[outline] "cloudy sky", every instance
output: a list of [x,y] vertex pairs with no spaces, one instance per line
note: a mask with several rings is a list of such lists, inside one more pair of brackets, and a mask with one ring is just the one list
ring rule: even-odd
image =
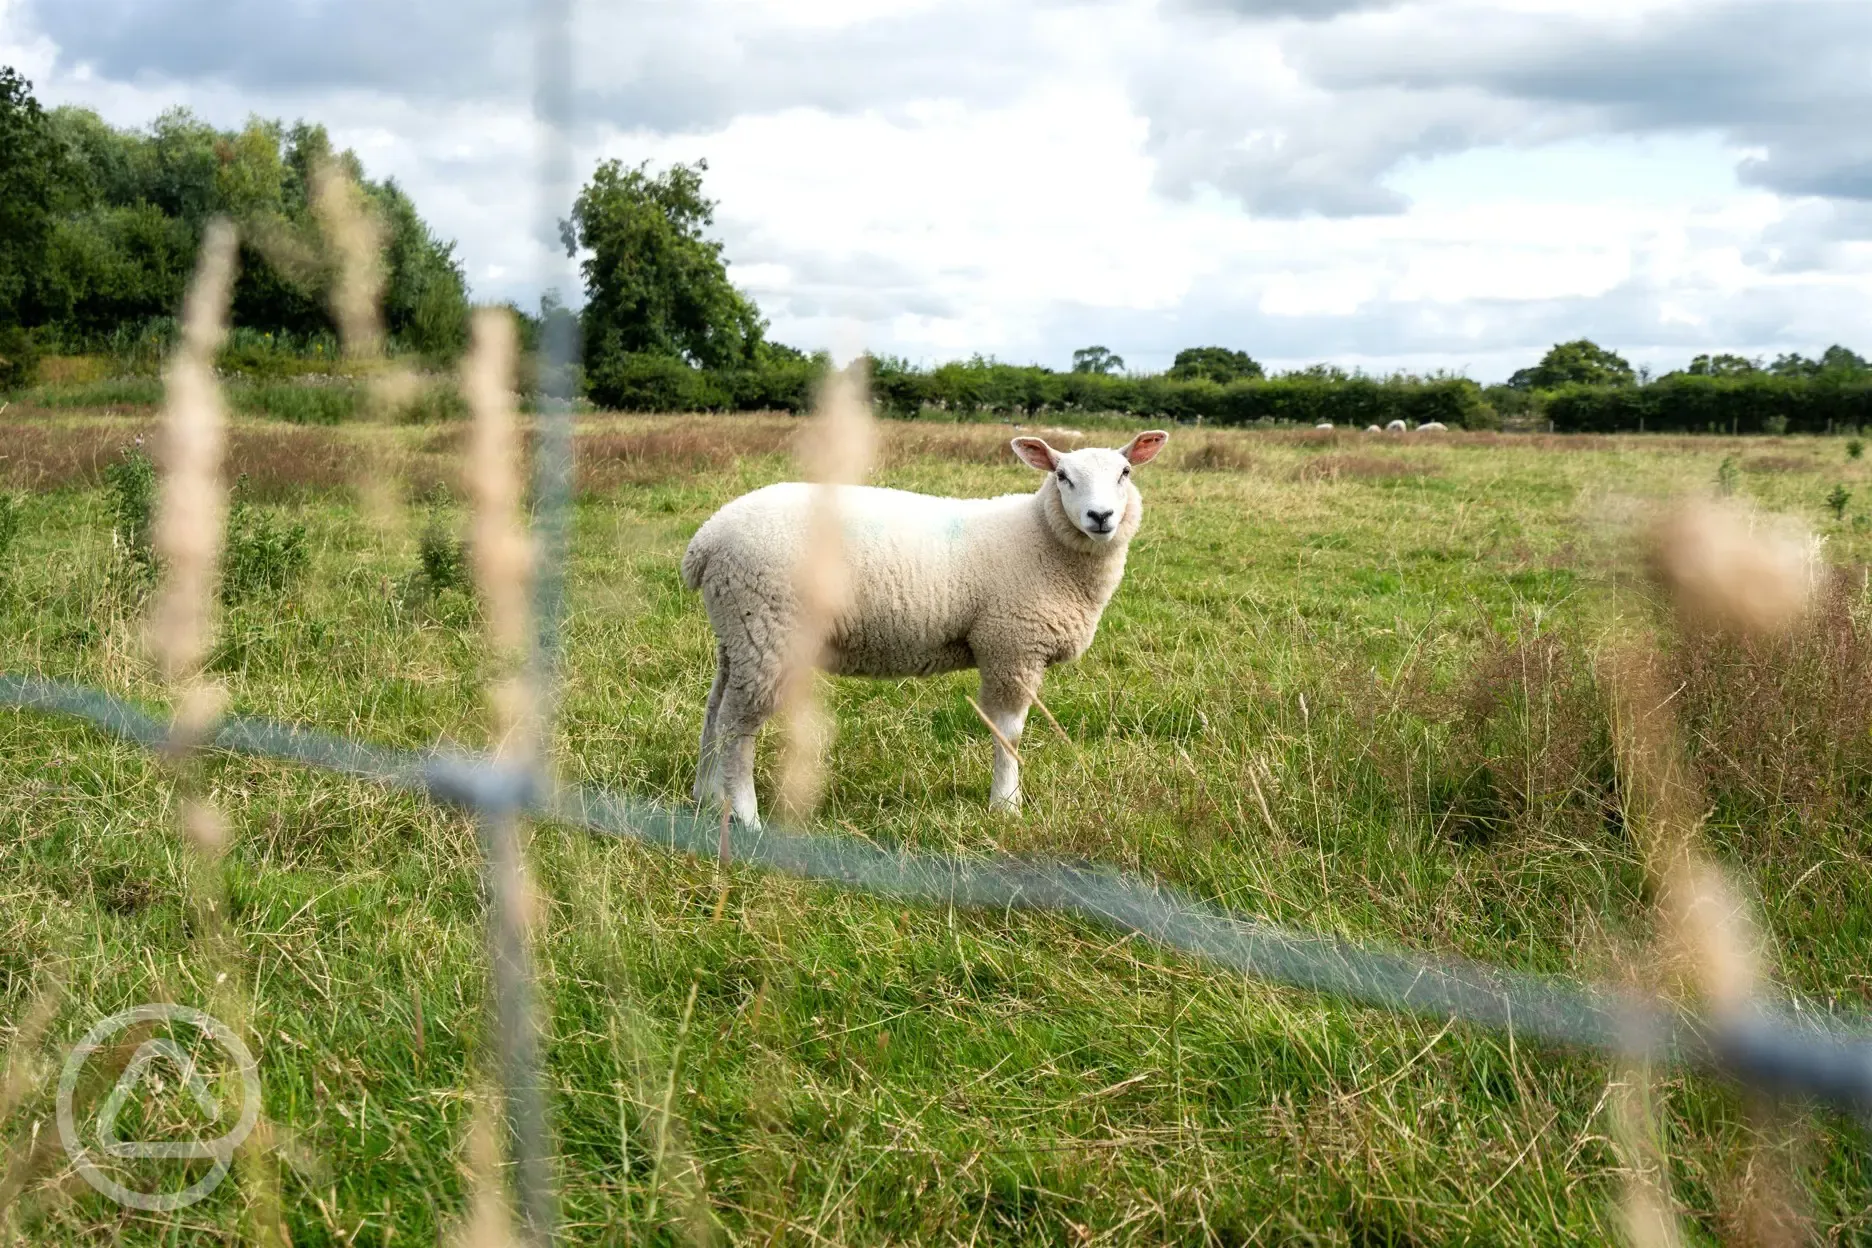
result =
[[[688,0],[575,0],[577,162],[705,159],[735,279],[758,299],[778,339],[813,348],[851,340],[927,362],[975,353],[1064,367],[1074,347],[1100,342],[1139,368],[1161,368],[1181,346],[1221,343],[1281,367],[1326,360],[1373,370],[1447,368],[1495,381],[1559,340],[1588,335],[1662,371],[1700,351],[1813,352],[1836,340],[1872,353],[1872,0]],[[139,125],[178,102],[224,126],[254,114],[321,120],[379,176],[395,176],[460,253],[477,296],[531,301],[568,271],[541,238],[532,191],[531,34],[526,0],[0,0],[0,59],[27,72],[44,102],[88,105],[119,125]]]

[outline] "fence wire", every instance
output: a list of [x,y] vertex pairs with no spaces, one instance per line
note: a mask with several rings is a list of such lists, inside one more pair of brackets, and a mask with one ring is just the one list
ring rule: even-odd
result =
[[[471,753],[397,751],[263,719],[235,716],[222,722],[203,746],[311,766],[413,792],[476,812],[511,810],[705,859],[725,853],[730,861],[918,903],[978,909],[1054,911],[1127,932],[1249,976],[1386,1010],[1460,1021],[1539,1041],[1715,1071],[1774,1094],[1811,1098],[1853,1113],[1872,1117],[1872,1031],[1797,1002],[1702,1018],[1642,997],[1459,959],[1372,948],[1329,935],[1298,931],[1225,909],[1136,875],[1061,862],[1000,855],[966,858],[889,848],[845,837],[732,824],[724,841],[718,819],[591,786],[542,787],[537,776]],[[147,748],[163,747],[167,723],[98,690],[30,677],[0,674],[0,705],[68,715]]]

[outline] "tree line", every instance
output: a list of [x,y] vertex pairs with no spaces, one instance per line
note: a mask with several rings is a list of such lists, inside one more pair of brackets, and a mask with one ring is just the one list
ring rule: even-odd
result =
[[[18,363],[39,351],[160,355],[173,339],[176,312],[207,220],[225,215],[241,226],[242,264],[232,303],[236,337],[264,335],[271,351],[337,354],[329,297],[336,266],[319,237],[313,186],[320,167],[335,167],[357,182],[383,230],[385,326],[393,349],[446,359],[464,344],[470,292],[452,243],[437,238],[394,180],[372,181],[353,152],[335,150],[323,126],[252,118],[241,130],[220,130],[178,109],[140,130],[117,129],[84,108],[43,109],[16,71],[0,66],[0,388],[20,383]],[[1163,373],[1136,373],[1107,345],[1078,348],[1066,372],[978,357],[925,368],[882,355],[866,361],[880,405],[896,415],[1036,417],[1047,412],[1113,412],[1149,419],[1239,425],[1273,422],[1362,426],[1399,420],[1481,428],[1516,419],[1568,430],[1814,431],[1872,424],[1872,366],[1846,347],[1765,361],[1701,354],[1685,368],[1654,378],[1589,340],[1557,344],[1537,363],[1490,387],[1456,375],[1369,377],[1322,364],[1273,376],[1246,352],[1218,345],[1186,348]],[[561,243],[581,264],[584,304],[575,312],[549,291],[535,315],[517,309],[529,344],[548,318],[575,316],[583,349],[574,384],[597,405],[628,410],[805,410],[830,359],[774,341],[755,301],[733,283],[723,245],[711,236],[717,204],[704,193],[705,160],[655,169],[610,160],[598,165],[561,224]]]
[[452,244],[436,238],[395,181],[371,181],[353,152],[335,150],[323,126],[252,118],[241,130],[219,130],[181,109],[166,112],[144,131],[113,128],[90,110],[68,107],[44,110],[15,70],[0,66],[0,331],[10,331],[14,349],[125,353],[141,342],[169,340],[207,221],[223,215],[241,227],[240,273],[233,294],[232,321],[244,331],[273,335],[302,350],[329,349],[335,340],[328,300],[337,265],[322,244],[314,212],[314,180],[321,167],[333,167],[356,181],[383,234],[385,327],[394,348],[441,356],[459,350],[466,338],[469,290]]

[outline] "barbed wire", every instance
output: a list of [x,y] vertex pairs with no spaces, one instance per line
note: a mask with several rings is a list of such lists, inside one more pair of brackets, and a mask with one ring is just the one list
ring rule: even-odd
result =
[[[1243,975],[1394,1012],[1459,1021],[1535,1041],[1715,1071],[1774,1094],[1809,1097],[1848,1112],[1872,1117],[1872,1033],[1865,1019],[1844,1018],[1797,1000],[1723,1015],[1697,1016],[1643,996],[1461,959],[1365,946],[1333,935],[1300,931],[1220,907],[1141,876],[1067,862],[999,855],[968,858],[892,848],[846,837],[733,823],[724,840],[718,818],[595,787],[574,785],[548,791],[534,774],[470,752],[402,752],[260,718],[230,717],[203,739],[203,747],[293,762],[428,796],[473,811],[517,809],[553,821],[703,859],[716,858],[891,898],[960,908],[1049,911],[1089,920],[1193,955]],[[0,704],[76,717],[124,740],[156,750],[166,742],[166,722],[97,689],[25,676],[0,675]]]

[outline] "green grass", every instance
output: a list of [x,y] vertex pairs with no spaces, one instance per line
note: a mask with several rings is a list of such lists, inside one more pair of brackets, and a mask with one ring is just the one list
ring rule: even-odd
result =
[[[1619,1235],[1607,1061],[1240,980],[1093,926],[1053,916],[921,910],[750,871],[723,881],[712,866],[543,826],[531,846],[547,908],[540,943],[562,1208],[572,1242],[840,1242],[1601,1243]],[[964,700],[973,678],[825,683],[839,724],[823,827],[840,834],[951,851],[1077,855],[1160,876],[1226,905],[1300,926],[1527,969],[1601,976],[1644,965],[1652,933],[1640,856],[1613,809],[1592,653],[1608,629],[1645,617],[1622,522],[1640,500],[1713,488],[1726,455],[1742,463],[1738,489],[1821,528],[1838,562],[1866,559],[1872,536],[1824,506],[1836,480],[1872,497],[1840,442],[1787,438],[1771,471],[1752,470],[1761,441],[1448,439],[1435,443],[1178,431],[1162,461],[1139,473],[1148,511],[1125,581],[1085,659],[1050,673],[1043,695],[1071,740],[1035,721],[1023,744],[1028,810],[1017,820],[986,812],[990,741]],[[278,764],[218,757],[203,772],[229,823],[225,960],[201,936],[171,782],[153,759],[54,718],[1,712],[0,733],[0,1043],[54,975],[67,991],[10,1137],[45,1132],[62,1049],[105,1013],[151,999],[210,1006],[221,970],[248,994],[293,1244],[430,1243],[467,1206],[463,1140],[489,1065],[479,853],[468,821],[415,800]],[[675,568],[687,536],[722,501],[791,471],[757,421],[693,418],[601,422],[637,456],[583,494],[576,518],[561,758],[565,777],[675,801],[686,795],[710,668],[711,636]],[[338,487],[276,506],[308,532],[313,567],[288,592],[228,609],[213,663],[236,708],[395,745],[485,741],[489,669],[468,595],[415,588],[422,517],[385,534]],[[1715,652],[1685,655],[1684,722],[1716,807],[1706,837],[1759,903],[1780,983],[1849,1009],[1872,1002],[1872,845],[1862,803],[1819,798],[1872,776],[1866,726],[1827,701],[1795,700],[1831,715],[1779,733],[1763,708],[1723,709]],[[77,679],[160,704],[140,639],[138,590],[116,572],[103,492],[61,487],[26,496],[0,587],[0,668]],[[1670,1074],[1659,1091],[1674,1191],[1700,1240],[1733,1231],[1753,1137],[1743,1098],[1715,1079]],[[65,1177],[57,1154],[7,1216],[28,1243],[226,1242],[250,1229],[239,1181],[178,1216],[129,1214]],[[1802,1204],[1833,1243],[1872,1237],[1872,1136],[1834,1116],[1803,1112],[1784,1127]],[[1001,430],[896,428],[881,484],[976,495],[1031,487],[1028,470],[993,460]],[[414,457],[441,455],[425,430],[382,430]],[[763,739],[758,781],[768,803],[777,742]]]

